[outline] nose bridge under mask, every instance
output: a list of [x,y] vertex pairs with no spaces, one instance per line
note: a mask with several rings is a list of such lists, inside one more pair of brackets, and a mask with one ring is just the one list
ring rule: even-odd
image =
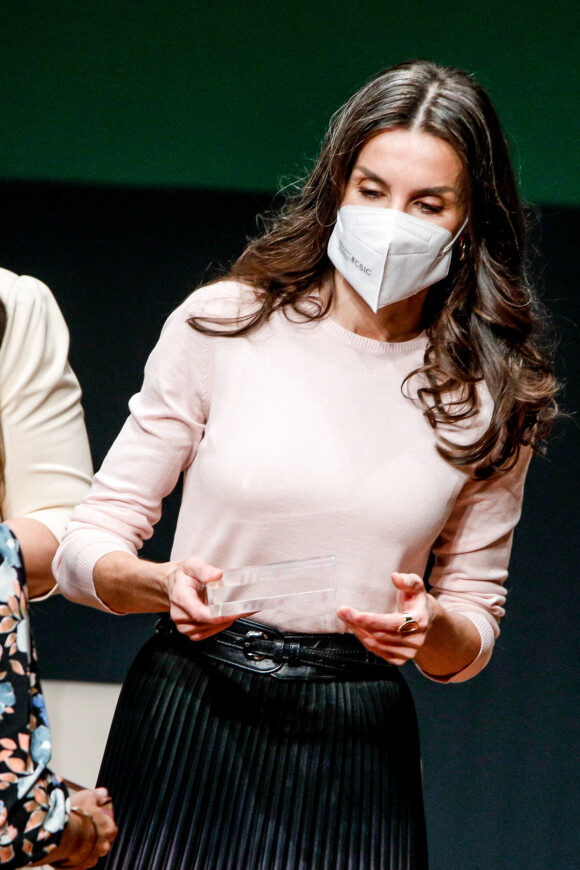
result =
[[[337,220],[340,224],[340,232],[351,231],[362,241],[377,250],[384,251],[384,246],[389,243],[392,257],[398,253],[407,255],[431,253],[435,257],[441,257],[452,247],[467,223],[467,218],[454,237],[447,228],[426,221],[398,210],[355,206],[345,206],[340,209]],[[342,212],[344,222],[339,220]]]
[[401,231],[423,242],[430,242],[437,230],[444,230],[447,234],[448,231],[395,209],[385,209],[365,207],[351,207],[345,206],[344,210],[351,208],[357,212],[353,216],[358,226],[365,227],[376,225],[382,225],[387,233],[394,234]]

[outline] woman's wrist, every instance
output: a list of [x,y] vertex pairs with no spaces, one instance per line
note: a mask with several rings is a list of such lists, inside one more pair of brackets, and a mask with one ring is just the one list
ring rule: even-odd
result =
[[423,646],[418,652],[415,660],[418,666],[427,674],[440,679],[449,677],[463,670],[477,657],[481,644],[481,638],[473,622],[460,613],[445,609],[435,597],[429,595],[431,615],[430,626]]
[[56,585],[51,569],[51,565],[58,546],[58,541],[52,532],[40,521],[27,517],[15,517],[5,521],[13,534],[18,540],[26,567],[29,594],[31,598],[42,596],[51,590]]
[[69,821],[64,831],[59,848],[52,854],[63,853],[57,860],[51,860],[51,856],[47,857],[52,866],[60,868],[72,868],[84,863],[95,850],[98,839],[98,831],[96,823],[92,814],[77,806],[72,806]]
[[155,613],[169,610],[168,578],[173,572],[176,564],[172,562],[158,563],[140,559],[126,552],[116,551],[107,554],[98,559],[93,569],[93,580],[96,592],[100,600],[110,609],[118,613]]

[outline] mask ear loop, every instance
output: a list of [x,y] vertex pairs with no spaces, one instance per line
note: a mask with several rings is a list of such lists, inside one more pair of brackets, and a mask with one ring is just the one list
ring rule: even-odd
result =
[[[440,256],[442,256],[447,253],[452,248],[459,238],[464,230],[468,223],[468,218],[467,216],[459,229],[455,235],[447,245],[442,249]],[[465,243],[463,239],[463,245],[465,248]]]

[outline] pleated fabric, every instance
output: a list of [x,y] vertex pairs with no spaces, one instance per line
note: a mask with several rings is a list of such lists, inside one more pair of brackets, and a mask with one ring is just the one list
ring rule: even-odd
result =
[[387,679],[312,681],[284,681],[205,658],[187,637],[156,635],[146,644],[133,665],[120,696],[98,781],[112,794],[120,833],[109,856],[98,865],[105,870],[176,870],[427,870],[427,859],[417,726],[412,698],[400,672],[393,668]]

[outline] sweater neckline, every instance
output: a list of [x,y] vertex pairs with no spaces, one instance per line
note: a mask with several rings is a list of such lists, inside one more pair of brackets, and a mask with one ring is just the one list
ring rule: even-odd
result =
[[320,325],[328,334],[358,350],[375,354],[395,357],[413,353],[426,347],[427,337],[424,331],[414,338],[406,341],[394,342],[386,342],[360,335],[349,330],[342,326],[329,315],[319,321]]

